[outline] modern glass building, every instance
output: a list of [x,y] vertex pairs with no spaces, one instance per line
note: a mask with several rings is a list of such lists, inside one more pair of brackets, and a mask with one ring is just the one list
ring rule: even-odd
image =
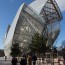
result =
[[6,33],[4,41],[5,45],[4,50],[6,56],[9,56],[11,51],[10,49],[13,43],[19,43],[20,47],[21,46],[23,52],[23,49],[27,51],[28,49],[28,43],[32,42],[31,41],[31,39],[34,34],[34,33],[38,32],[40,34],[46,35],[44,36],[48,38],[47,45],[49,45],[51,47],[58,36],[60,31],[60,22],[62,19],[62,15],[58,6],[55,0],[42,0],[38,1],[40,0],[36,0],[31,3],[32,4],[27,5],[24,3],[21,5],[13,21],[11,25],[9,25]]

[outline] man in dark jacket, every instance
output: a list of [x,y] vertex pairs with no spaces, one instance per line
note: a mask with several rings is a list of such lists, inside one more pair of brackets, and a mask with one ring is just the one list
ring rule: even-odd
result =
[[21,57],[20,65],[27,65],[27,60],[25,55],[23,55],[22,59]]
[[12,65],[17,65],[17,58],[13,57],[12,60]]
[[64,61],[64,65],[65,65],[65,53],[63,56]]
[[35,54],[32,56],[32,59],[33,65],[37,64],[36,63],[37,58]]

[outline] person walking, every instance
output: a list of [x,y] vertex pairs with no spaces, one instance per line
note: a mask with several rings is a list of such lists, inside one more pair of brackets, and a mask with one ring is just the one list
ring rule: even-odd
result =
[[20,65],[27,65],[27,60],[25,55],[23,55],[20,62]]
[[6,55],[5,57],[5,61],[6,61],[7,57]]
[[11,63],[12,61],[12,65],[17,65],[17,61],[18,63],[17,58],[13,57]]
[[64,62],[63,61],[64,65],[65,65],[65,53],[63,56]]
[[27,61],[28,59],[28,65],[32,65],[32,58],[30,54],[29,53],[28,57]]
[[36,63],[37,58],[35,54],[32,56],[32,61],[33,65],[37,64]]

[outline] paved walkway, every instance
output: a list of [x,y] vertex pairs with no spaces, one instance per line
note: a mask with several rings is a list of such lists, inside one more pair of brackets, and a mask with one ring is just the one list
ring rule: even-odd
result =
[[0,57],[0,65],[11,65],[11,58],[8,58],[6,62],[4,57]]
[[11,65],[11,62],[9,61],[0,61],[0,65]]
[[[5,62],[5,58],[4,57],[0,57],[0,65],[12,65],[11,62],[11,58],[8,58]],[[46,64],[45,62],[45,64],[41,63],[40,64],[41,65],[52,65],[50,63]],[[54,63],[54,65],[58,65],[58,63]],[[39,61],[38,62],[36,65],[39,65]],[[19,63],[16,65],[21,65]],[[62,63],[61,65],[63,65]]]
[[[4,61],[0,61],[0,65],[12,65],[10,59],[9,61],[7,60],[8,61],[2,60]],[[17,65],[20,65],[18,62]]]
[[[12,61],[0,61],[0,65],[12,65],[11,62]],[[52,65],[50,64],[45,64],[46,65]],[[19,63],[16,65],[21,65]],[[44,64],[40,64],[40,65],[44,65]],[[57,65],[59,64],[54,64]]]
[[[0,61],[0,65],[12,65],[11,62],[12,61]],[[57,63],[53,65],[59,65]],[[52,65],[50,64],[45,64],[46,65]],[[19,63],[16,65],[21,65]],[[44,65],[44,64],[40,64],[40,65]]]

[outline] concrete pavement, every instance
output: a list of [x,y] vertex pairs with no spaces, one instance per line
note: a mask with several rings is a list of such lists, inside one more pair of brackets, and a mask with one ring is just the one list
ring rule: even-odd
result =
[[[4,57],[0,57],[0,65],[12,65],[11,63],[11,59],[13,58],[7,58],[6,62]],[[50,63],[47,64],[45,61],[45,64],[40,61],[38,59],[36,65],[50,65],[52,64]],[[58,65],[58,63],[54,63],[54,65]],[[20,65],[18,62],[17,65]],[[38,63],[40,62],[40,64]],[[63,65],[62,63],[61,65]]]

